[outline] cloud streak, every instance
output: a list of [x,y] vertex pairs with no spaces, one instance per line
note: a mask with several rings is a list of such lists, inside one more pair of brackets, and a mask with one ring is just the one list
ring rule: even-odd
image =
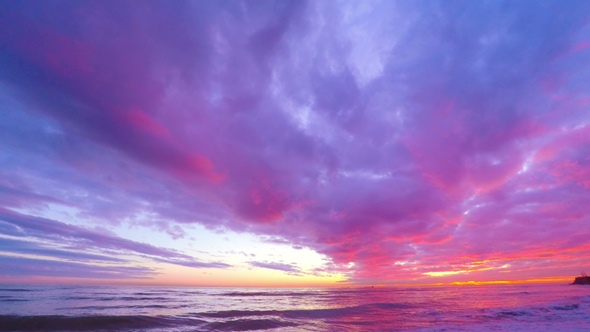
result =
[[275,262],[262,262],[252,261],[254,262],[250,262],[250,265],[257,267],[268,269],[281,271],[293,274],[297,274],[301,273],[300,269],[295,265],[291,264]]
[[[19,230],[11,235],[26,239],[33,238],[37,241],[49,242],[55,247],[59,247],[64,249],[55,249],[30,241],[6,238],[0,238],[0,251],[11,253],[50,257],[54,259],[78,262],[85,262],[92,261],[102,263],[132,263],[128,260],[110,256],[115,255],[130,254],[164,263],[196,268],[228,268],[229,264],[218,262],[199,262],[192,257],[169,249],[161,248],[152,245],[129,240],[123,238],[45,218],[28,216],[8,210],[0,209],[0,223],[14,226]],[[61,264],[74,269],[83,269],[84,264],[53,261],[51,267]],[[152,272],[154,269],[146,268],[137,272]],[[106,268],[105,273],[114,273],[115,269]],[[96,272],[100,274],[100,267],[95,267]],[[127,267],[122,267],[123,275]],[[98,252],[101,254],[94,254],[90,252]]]

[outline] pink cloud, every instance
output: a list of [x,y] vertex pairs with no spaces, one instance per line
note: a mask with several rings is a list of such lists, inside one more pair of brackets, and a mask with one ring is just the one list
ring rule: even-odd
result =
[[[481,276],[497,276],[510,266],[522,276],[547,275],[588,262],[586,257],[574,259],[590,236],[581,226],[588,220],[588,97],[586,61],[582,61],[587,39],[584,11],[570,4],[548,4],[551,10],[523,4],[506,7],[470,3],[459,11],[467,13],[457,18],[453,3],[444,9],[428,4],[368,9],[366,16],[350,18],[348,4],[285,2],[272,7],[253,3],[117,3],[92,1],[57,4],[12,3],[0,6],[0,42],[6,47],[0,55],[1,104],[7,111],[0,114],[1,143],[0,175],[12,181],[0,183],[5,235],[25,226],[41,240],[41,233],[98,244],[109,250],[127,250],[164,262],[193,267],[224,267],[222,262],[202,263],[183,254],[106,235],[50,219],[42,228],[25,212],[57,205],[70,206],[88,225],[131,223],[183,237],[181,225],[194,223],[268,236],[296,247],[308,247],[329,257],[334,271],[346,271],[352,280],[420,279],[432,272],[471,271]],[[288,263],[252,262],[254,266],[295,272]],[[391,12],[408,18],[396,35],[379,29],[400,24]]]

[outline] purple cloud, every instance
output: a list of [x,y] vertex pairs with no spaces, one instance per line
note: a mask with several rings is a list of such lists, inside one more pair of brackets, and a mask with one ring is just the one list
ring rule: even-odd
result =
[[[51,249],[30,242],[0,238],[0,248],[5,251],[19,253],[38,254],[56,258],[69,259],[80,261],[91,261],[122,262],[123,260],[106,256],[106,254],[113,254],[130,253],[161,262],[196,268],[225,268],[231,265],[219,262],[199,262],[192,257],[169,249],[161,248],[152,245],[129,240],[123,238],[44,218],[23,215],[9,210],[0,209],[0,222],[15,226],[22,232],[21,237],[33,237],[37,239],[48,240],[58,243],[70,250],[59,250]],[[101,255],[84,253],[88,251],[96,251],[105,253]]]
[[[16,2],[0,4],[0,138],[0,221],[0,236],[29,236],[53,241],[62,240],[91,255],[107,251],[130,252],[156,261],[194,267],[226,267],[222,262],[197,262],[190,255],[31,215],[58,204],[76,210],[76,218],[103,225],[132,224],[165,232],[178,239],[184,236],[182,225],[199,223],[211,228],[250,232],[298,247],[308,247],[331,258],[334,271],[350,271],[352,280],[417,279],[429,272],[477,270],[473,262],[483,262],[489,274],[509,265],[516,279],[534,277],[527,266],[538,266],[537,277],[573,272],[590,261],[585,252],[590,235],[582,225],[588,221],[590,177],[587,78],[590,35],[587,2],[499,3],[445,2],[411,3],[301,2],[259,3],[48,1],[40,3]],[[295,266],[253,261],[253,266],[296,272]],[[22,244],[13,243],[5,250],[17,253]]]
[[250,265],[257,267],[268,269],[277,270],[293,274],[297,274],[301,273],[300,269],[295,265],[291,264],[275,262],[262,262],[252,261],[254,262],[250,262]]
[[0,262],[4,268],[0,272],[0,276],[20,277],[29,276],[40,276],[63,277],[112,279],[143,278],[148,278],[153,276],[156,272],[153,268],[132,266],[103,266],[73,262],[69,262],[29,258],[4,256],[0,255]]
[[72,259],[82,261],[115,262],[122,263],[127,261],[119,258],[82,252],[77,252],[48,248],[33,242],[0,238],[0,251],[24,254],[38,255],[55,258],[68,259]]

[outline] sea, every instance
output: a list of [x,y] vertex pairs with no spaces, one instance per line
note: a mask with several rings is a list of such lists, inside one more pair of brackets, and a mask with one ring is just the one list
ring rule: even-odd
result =
[[93,286],[29,286],[0,284],[0,331],[161,331],[165,332],[202,331],[536,331],[590,331],[590,286],[558,284],[496,285],[464,286],[329,288],[228,288]]

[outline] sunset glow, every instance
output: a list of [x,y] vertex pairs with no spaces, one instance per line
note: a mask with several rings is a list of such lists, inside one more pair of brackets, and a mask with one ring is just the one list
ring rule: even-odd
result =
[[8,283],[46,283],[281,287],[395,285],[470,285],[514,283],[568,282],[590,266],[590,2],[562,1],[527,2],[431,1],[58,1],[5,1],[0,4],[0,281]]

